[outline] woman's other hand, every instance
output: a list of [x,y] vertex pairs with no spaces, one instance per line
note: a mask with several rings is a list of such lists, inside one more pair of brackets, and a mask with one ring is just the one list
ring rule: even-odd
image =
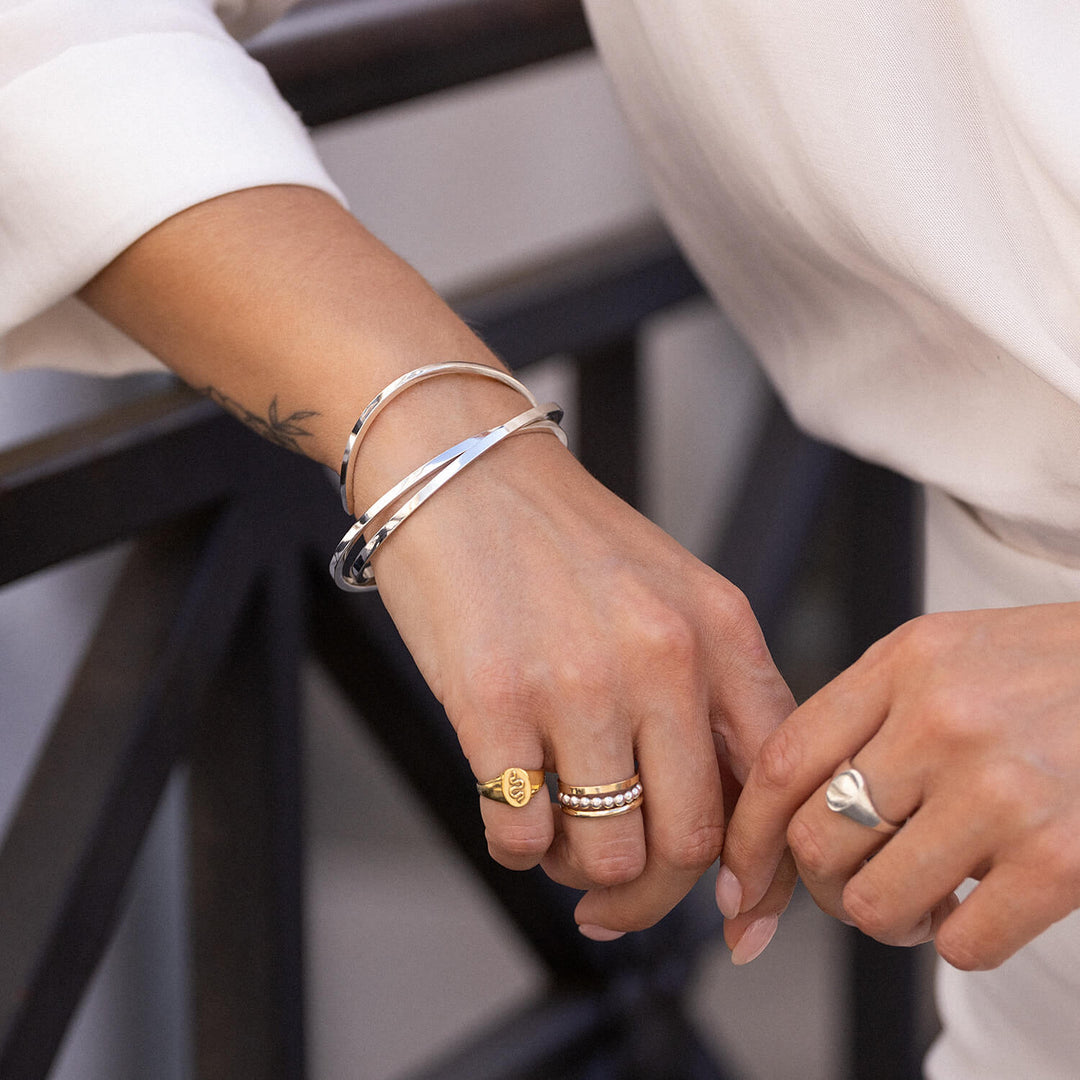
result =
[[[876,644],[856,663],[797,710],[766,742],[750,773],[728,831],[723,862],[741,887],[740,917],[725,929],[733,945],[789,844],[806,886],[824,910],[888,944],[913,944],[933,938],[943,959],[962,969],[994,968],[1042,931],[1080,906],[1080,603],[929,615],[913,621]],[[849,757],[862,772],[879,815],[903,826],[888,837],[827,808],[825,791],[840,763]],[[961,903],[954,892],[967,877],[980,881]]]

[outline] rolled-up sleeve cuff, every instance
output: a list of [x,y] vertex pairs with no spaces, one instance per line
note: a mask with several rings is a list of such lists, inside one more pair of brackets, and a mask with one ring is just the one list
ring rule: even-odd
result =
[[[295,184],[319,188],[344,201],[317,158],[301,122],[278,94],[265,70],[232,41],[188,32],[141,34],[71,48],[14,80],[0,91],[0,335],[7,335],[69,297],[123,250],[156,225],[184,209],[227,192],[273,184]],[[0,364],[8,367],[26,360],[11,353],[10,337],[0,352]]]

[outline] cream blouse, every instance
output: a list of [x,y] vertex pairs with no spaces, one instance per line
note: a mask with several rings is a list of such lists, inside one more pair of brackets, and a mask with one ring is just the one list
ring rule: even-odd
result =
[[115,373],[160,366],[150,355],[71,296],[74,292],[148,229],[185,208],[232,190],[290,182],[338,193],[316,157],[303,126],[280,97],[262,66],[251,60],[232,35],[247,36],[279,16],[289,0],[55,0],[0,0],[0,367],[60,367]]
[[1067,0],[666,0],[586,0],[593,29],[669,222],[722,306],[751,345],[800,423],[819,436],[941,488],[976,508],[995,532],[1018,546],[1080,566],[1080,5]]

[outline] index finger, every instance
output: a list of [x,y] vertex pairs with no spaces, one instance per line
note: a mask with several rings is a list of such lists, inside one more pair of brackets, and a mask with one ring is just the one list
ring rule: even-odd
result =
[[789,823],[799,808],[833,774],[838,763],[857,753],[879,728],[888,712],[889,690],[880,673],[870,678],[865,665],[855,664],[799,707],[766,739],[753,763],[729,823],[722,859],[741,889],[738,912],[745,912],[759,905],[775,876],[787,845],[786,836]]

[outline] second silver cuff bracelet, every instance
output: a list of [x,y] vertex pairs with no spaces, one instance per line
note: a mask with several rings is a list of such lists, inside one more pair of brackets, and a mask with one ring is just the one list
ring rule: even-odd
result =
[[[439,374],[466,373],[490,376],[520,391],[533,407],[497,427],[465,439],[417,468],[378,499],[359,517],[341,539],[330,561],[330,572],[336,584],[345,591],[365,591],[377,588],[370,562],[376,551],[416,509],[463,469],[500,442],[512,435],[533,431],[550,431],[566,445],[567,439],[559,424],[564,412],[554,402],[538,407],[534,397],[520,382],[501,370],[481,365],[455,362],[418,368],[396,379],[372,400],[350,433],[340,471],[340,494],[347,509],[350,466],[367,425],[390,400],[408,386]],[[369,538],[363,531],[423,482],[423,487],[395,509],[382,526]],[[357,544],[361,549],[354,555]]]

